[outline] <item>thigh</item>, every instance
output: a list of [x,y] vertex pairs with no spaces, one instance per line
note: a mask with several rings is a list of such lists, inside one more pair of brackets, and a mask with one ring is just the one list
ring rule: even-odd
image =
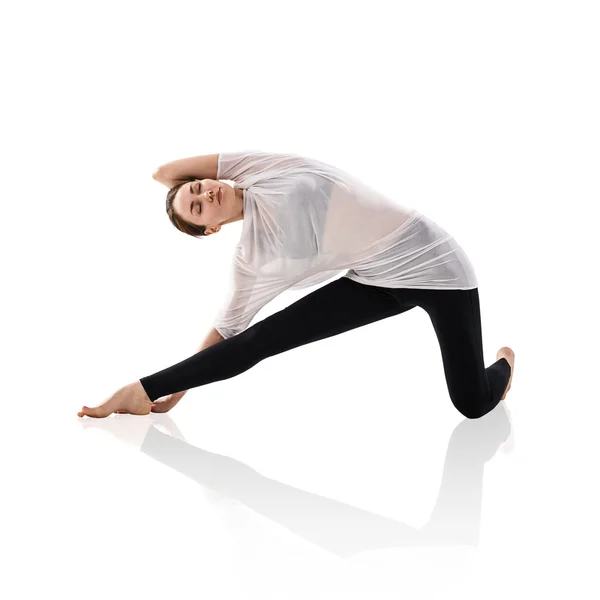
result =
[[248,337],[248,341],[265,356],[271,356],[299,346],[339,334],[406,311],[415,306],[400,302],[392,296],[387,288],[365,285],[344,277],[342,277],[312,292],[285,308],[258,322],[239,335]]
[[490,388],[485,369],[482,342],[481,322],[478,289],[468,290],[434,290],[426,296],[421,304],[422,308],[428,313],[437,336],[441,351],[444,370],[450,398],[457,409],[466,416],[478,415],[483,409],[486,403],[491,402]]

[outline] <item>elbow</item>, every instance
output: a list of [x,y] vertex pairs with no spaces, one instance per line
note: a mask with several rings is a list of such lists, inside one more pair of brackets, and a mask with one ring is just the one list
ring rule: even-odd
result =
[[154,171],[152,175],[152,178],[170,189],[174,186],[176,182],[170,178],[159,168]]

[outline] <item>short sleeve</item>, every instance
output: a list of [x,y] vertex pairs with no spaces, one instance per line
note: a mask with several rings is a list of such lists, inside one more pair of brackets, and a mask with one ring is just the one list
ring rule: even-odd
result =
[[218,157],[217,179],[233,181],[245,187],[249,187],[262,181],[274,178],[291,171],[301,165],[306,160],[298,155],[267,152],[259,150],[245,150],[241,151],[220,153]]
[[294,280],[289,281],[273,275],[255,274],[249,266],[236,254],[232,270],[232,285],[224,303],[212,325],[222,337],[226,339],[238,334],[247,328],[256,314],[270,301],[294,284]]
[[217,179],[223,179],[237,182],[242,180],[251,175],[255,175],[265,170],[272,162],[270,154],[256,150],[244,150],[246,151],[226,152],[220,153],[218,159]]

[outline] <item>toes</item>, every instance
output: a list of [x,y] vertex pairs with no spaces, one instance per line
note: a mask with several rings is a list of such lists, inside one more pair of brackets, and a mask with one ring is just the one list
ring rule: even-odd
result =
[[104,408],[100,407],[91,408],[83,405],[82,410],[79,414],[82,416],[84,415],[95,418],[102,418],[107,416],[112,413]]

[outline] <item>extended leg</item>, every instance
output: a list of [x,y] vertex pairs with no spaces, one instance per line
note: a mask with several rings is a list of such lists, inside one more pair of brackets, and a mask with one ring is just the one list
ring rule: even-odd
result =
[[409,310],[414,306],[400,303],[390,295],[386,288],[364,285],[346,278],[342,277],[307,295],[278,312],[260,321],[237,335],[222,341],[199,352],[179,363],[140,380],[149,398],[153,401],[163,396],[236,376],[250,368],[266,358],[305,344],[317,341]]

